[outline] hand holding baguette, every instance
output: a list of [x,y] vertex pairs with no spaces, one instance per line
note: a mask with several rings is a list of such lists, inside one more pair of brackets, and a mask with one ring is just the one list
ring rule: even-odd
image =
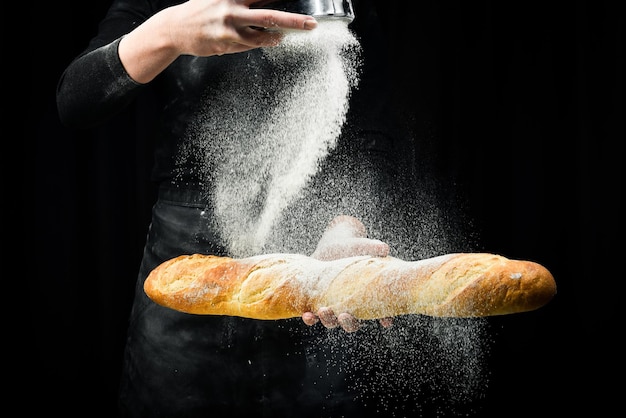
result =
[[[330,222],[311,257],[321,260],[327,261],[359,255],[366,255],[380,257],[388,256],[390,250],[388,244],[381,241],[367,238],[366,228],[360,220],[351,216],[342,215],[336,217]],[[302,317],[303,322],[310,326],[320,322],[327,328],[332,328],[340,326],[347,332],[353,332],[359,329],[360,323],[354,316],[346,312],[336,313],[331,307],[321,307],[315,312],[303,312]],[[379,318],[380,324],[386,328],[392,326],[393,318]]]
[[145,293],[156,303],[185,313],[211,315],[228,315],[270,320],[302,317],[304,313],[317,313],[327,307],[333,312],[344,312],[360,320],[383,319],[406,314],[418,314],[447,317],[474,317],[510,314],[534,310],[548,303],[556,293],[556,286],[553,276],[545,267],[531,261],[513,260],[498,255],[486,253],[456,253],[415,261],[406,261],[384,255],[389,249],[372,239],[368,244],[358,240],[354,243],[378,246],[382,256],[362,255],[334,258],[333,251],[327,251],[336,240],[329,240],[323,245],[324,237],[314,255],[321,259],[295,254],[268,254],[239,259],[206,255],[185,255],[166,261],[153,270],[144,283]]

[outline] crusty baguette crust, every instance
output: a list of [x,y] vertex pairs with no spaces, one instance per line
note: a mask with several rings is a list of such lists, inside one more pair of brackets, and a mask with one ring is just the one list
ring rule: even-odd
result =
[[556,284],[551,273],[541,265],[530,261],[512,260],[498,255],[486,253],[456,253],[415,261],[405,261],[392,257],[376,257],[362,256],[323,261],[296,254],[269,254],[239,259],[197,254],[180,256],[164,262],[151,272],[144,284],[145,293],[157,304],[186,313],[208,315],[226,315],[268,320],[299,317],[305,312],[315,312],[321,307],[331,307],[336,313],[347,312],[359,319],[368,320],[408,314],[419,314],[443,317],[478,317],[511,314],[534,310],[548,303],[556,293]]

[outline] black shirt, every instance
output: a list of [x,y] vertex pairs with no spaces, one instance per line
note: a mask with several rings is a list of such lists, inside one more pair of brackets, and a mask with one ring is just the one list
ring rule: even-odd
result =
[[[85,128],[101,125],[149,89],[157,113],[154,141],[155,157],[153,177],[163,191],[154,209],[130,320],[122,381],[120,389],[121,410],[130,417],[206,417],[210,416],[315,417],[361,416],[368,407],[359,397],[364,379],[363,363],[355,366],[364,338],[371,341],[372,334],[362,332],[352,335],[318,326],[306,327],[299,318],[281,321],[261,321],[231,317],[207,317],[182,314],[153,304],[143,292],[143,281],[152,268],[171,257],[192,252],[228,255],[228,247],[214,226],[212,214],[210,165],[198,170],[198,160],[180,158],[180,150],[189,136],[188,130],[208,103],[218,106],[211,98],[228,86],[234,74],[241,74],[241,84],[253,77],[270,78],[276,75],[276,69],[259,50],[217,57],[180,57],[153,81],[143,86],[133,81],[124,70],[116,51],[121,38],[156,12],[180,1],[115,0],[84,53],[69,65],[59,81],[57,99],[60,118],[68,127]],[[390,105],[386,81],[389,76],[380,59],[368,60],[384,46],[374,11],[364,2],[355,3],[355,23],[365,56],[360,86],[352,95],[346,123],[339,139],[301,192],[282,213],[276,228],[280,236],[289,235],[289,240],[270,239],[262,251],[311,253],[327,222],[339,213],[360,217],[370,228],[370,235],[387,241],[404,258],[418,258],[408,251],[407,235],[416,239],[409,247],[419,247],[418,240],[429,240],[429,234],[413,233],[419,226],[413,204],[425,198],[410,191],[415,182],[413,138],[403,129],[401,113]],[[365,326],[376,335],[387,332],[374,323]],[[367,360],[369,370],[376,369],[376,358]],[[384,399],[385,389],[369,388]]]

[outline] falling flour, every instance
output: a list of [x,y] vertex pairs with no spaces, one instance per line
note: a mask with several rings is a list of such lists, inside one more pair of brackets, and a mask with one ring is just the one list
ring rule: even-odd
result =
[[[191,158],[196,161],[196,169],[206,185],[212,208],[211,227],[218,231],[232,257],[247,257],[269,252],[307,252],[317,241],[330,215],[359,211],[372,236],[389,242],[399,257],[408,260],[430,257],[450,251],[455,234],[446,229],[445,217],[439,208],[447,202],[433,200],[427,193],[395,196],[387,187],[377,189],[377,177],[367,166],[342,168],[325,167],[329,173],[323,180],[311,181],[320,171],[320,166],[336,146],[346,122],[349,100],[360,82],[361,46],[344,21],[321,21],[317,29],[308,33],[288,32],[280,46],[265,49],[249,58],[254,61],[225,76],[224,88],[209,92],[205,105],[189,128],[188,141],[179,156],[179,163]],[[337,329],[331,330],[303,348],[308,358],[317,359],[327,369],[320,372],[320,385],[324,374],[340,373],[346,376],[358,397],[375,412],[393,416],[420,416],[436,407],[438,416],[441,402],[453,409],[483,395],[487,381],[483,363],[488,348],[484,338],[486,323],[480,320],[448,319],[409,315],[396,318],[394,327],[383,329],[374,321],[365,323],[357,333],[348,334]],[[304,224],[317,226],[318,230],[312,233]],[[303,332],[301,327],[293,327],[292,332]],[[316,284],[307,283],[315,292]]]
[[[202,151],[206,156],[202,167],[213,187],[212,196],[216,226],[227,243],[229,252],[238,257],[253,255],[262,251],[272,227],[282,212],[300,192],[310,177],[317,171],[320,160],[335,146],[345,122],[351,92],[359,83],[360,45],[344,21],[324,21],[311,33],[288,32],[279,46],[263,50],[263,66],[270,69],[271,74],[247,73],[255,70],[243,68],[234,75],[238,80],[225,80],[232,86],[203,110],[202,116],[193,127],[193,148],[180,155]],[[210,138],[203,138],[198,132],[211,132]]]

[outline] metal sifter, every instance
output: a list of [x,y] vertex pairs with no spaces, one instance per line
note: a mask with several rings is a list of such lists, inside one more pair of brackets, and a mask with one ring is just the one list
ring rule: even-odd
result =
[[261,0],[250,5],[251,8],[266,8],[290,12],[305,14],[318,18],[344,19],[351,23],[355,16],[351,0]]

